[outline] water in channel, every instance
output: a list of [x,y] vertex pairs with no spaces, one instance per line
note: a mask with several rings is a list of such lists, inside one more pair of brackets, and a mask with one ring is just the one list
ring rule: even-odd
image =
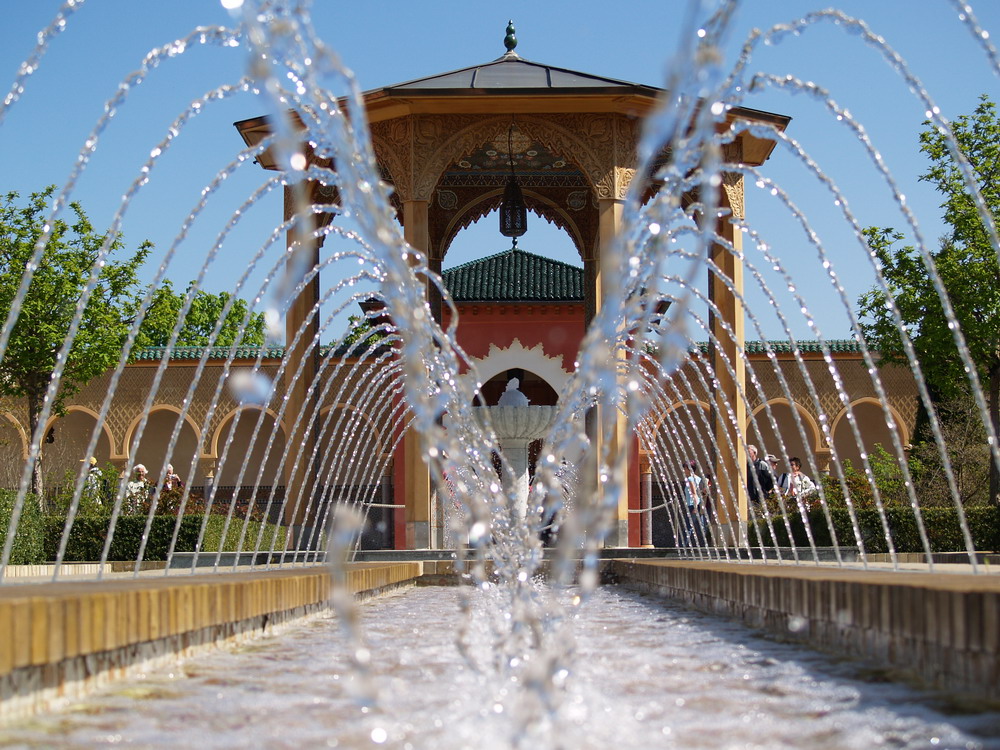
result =
[[[538,699],[511,678],[495,679],[510,666],[492,663],[495,650],[489,637],[494,608],[487,606],[496,589],[415,588],[372,601],[359,608],[378,693],[378,704],[367,708],[357,700],[357,680],[333,615],[323,615],[231,650],[205,655],[114,686],[67,709],[0,730],[0,746],[79,748],[112,745],[132,747],[403,748],[576,748],[1000,748],[1000,714],[975,711],[798,646],[766,639],[734,622],[696,613],[660,599],[606,586],[582,603],[571,627],[575,666],[570,674],[557,669],[550,710],[538,712],[518,703]],[[456,599],[470,596],[471,624],[456,638]],[[543,716],[524,728],[527,715]]]

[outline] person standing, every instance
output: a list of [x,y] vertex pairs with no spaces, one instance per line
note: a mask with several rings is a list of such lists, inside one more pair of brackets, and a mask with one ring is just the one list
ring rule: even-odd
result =
[[772,454],[768,454],[767,459],[772,475],[775,479],[774,489],[777,494],[781,496],[787,496],[789,488],[789,474],[785,472],[778,473],[778,459]]
[[164,479],[163,489],[166,491],[183,488],[184,484],[179,475],[175,473],[172,464],[168,464],[166,468],[166,475]]
[[684,492],[687,514],[685,527],[687,540],[690,545],[700,544],[704,539],[705,496],[707,489],[706,481],[698,472],[698,466],[695,461],[691,461],[686,464],[686,474],[684,480]]
[[794,498],[801,509],[804,503],[808,508],[809,499],[813,496],[817,494],[817,487],[814,481],[801,471],[801,460],[797,457],[791,457],[789,462],[791,470],[789,477],[789,485],[788,496]]
[[751,503],[759,505],[762,497],[767,497],[774,487],[774,483],[770,468],[763,459],[759,458],[758,448],[754,445],[747,445],[747,474],[746,479],[748,497]]
[[142,464],[137,464],[134,468],[134,479],[128,483],[126,496],[125,513],[134,514],[140,511],[149,499],[152,493],[152,486],[147,477],[147,468]]
[[83,459],[80,461],[88,464],[88,472],[84,482],[84,491],[98,506],[102,505],[101,486],[102,475],[96,457],[91,456],[87,459]]

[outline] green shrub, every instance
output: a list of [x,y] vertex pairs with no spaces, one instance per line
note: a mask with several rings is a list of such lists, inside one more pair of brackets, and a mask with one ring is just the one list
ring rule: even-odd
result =
[[[108,465],[99,473],[97,483],[85,482],[78,503],[77,515],[87,515],[98,515],[110,513],[114,498],[120,473],[112,466]],[[77,475],[73,470],[66,470],[61,482],[46,492],[46,512],[64,516],[68,513],[76,487]]]
[[[42,517],[37,498],[29,493],[25,498],[19,521],[14,538],[9,564],[35,564],[45,561],[43,539],[44,535]],[[12,490],[0,489],[0,551],[5,543],[17,493]]]
[[[76,520],[68,538],[64,561],[99,561],[101,557],[110,522],[109,516],[80,516]],[[147,518],[142,516],[123,516],[118,518],[108,557],[112,561],[136,560]],[[159,561],[166,559],[178,517],[170,515],[157,515],[153,517],[143,559]],[[175,552],[193,552],[203,520],[203,515],[186,515],[181,517]],[[46,516],[45,520],[45,559],[55,560],[65,523],[63,516]],[[214,551],[218,549],[225,517],[210,516],[201,550]],[[278,535],[277,550],[284,546],[286,529],[266,523],[262,550],[270,549],[270,542],[274,534]],[[227,534],[224,551],[235,551],[242,523],[234,519]],[[257,522],[250,522],[243,546],[243,550],[253,550],[261,524]]]
[[[922,510],[922,516],[932,552],[965,551],[965,543],[959,524],[957,512],[954,508],[935,507]],[[965,509],[967,522],[975,549],[979,551],[1000,551],[1000,508],[992,506],[976,506]],[[885,508],[885,517],[897,552],[924,552],[915,515],[910,508],[897,506]],[[863,508],[856,511],[859,532],[866,551],[872,553],[883,553],[888,551],[883,525],[877,509]],[[833,507],[830,512],[837,541],[842,546],[856,546],[856,536],[847,509]],[[834,539],[822,509],[812,509],[807,515],[816,546],[831,546]],[[809,547],[803,519],[796,513],[789,521],[795,546]],[[752,546],[757,546],[759,537],[763,535],[765,546],[776,545],[770,530],[762,520],[748,530]],[[773,522],[777,546],[789,546],[789,539],[784,520],[776,517]]]
[[[246,533],[242,547],[244,551],[253,551],[262,526],[264,530],[261,538],[260,551],[269,551],[272,547],[272,541],[277,540],[273,547],[277,552],[285,547],[287,528],[272,524],[265,524],[258,521],[249,521],[247,525]],[[211,552],[218,551],[226,517],[218,515],[210,515],[201,550]],[[226,534],[225,542],[222,547],[222,551],[236,551],[243,525],[243,521],[234,518],[231,522]]]

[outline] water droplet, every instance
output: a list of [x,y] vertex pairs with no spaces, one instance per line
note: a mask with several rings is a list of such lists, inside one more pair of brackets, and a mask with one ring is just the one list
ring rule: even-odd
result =
[[273,394],[273,383],[263,372],[240,369],[231,374],[228,382],[230,390],[235,400],[241,404],[263,406],[269,403]]

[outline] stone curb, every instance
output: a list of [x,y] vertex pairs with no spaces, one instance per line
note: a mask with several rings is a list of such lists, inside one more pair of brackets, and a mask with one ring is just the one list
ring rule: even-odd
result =
[[1000,576],[918,573],[778,565],[675,562],[614,561],[606,572],[620,583],[678,599],[702,611],[736,617],[751,626],[850,657],[858,658],[908,674],[928,686],[989,701],[1000,700]]
[[[251,637],[275,625],[315,612],[327,607],[333,582],[326,566],[285,570],[225,574],[149,577],[81,582],[20,584],[0,587],[0,720],[27,715],[46,708],[61,699],[79,697],[95,687],[166,658],[190,655],[196,649]],[[413,581],[424,573],[423,562],[350,564],[345,573],[347,588],[356,596],[372,595]]]

